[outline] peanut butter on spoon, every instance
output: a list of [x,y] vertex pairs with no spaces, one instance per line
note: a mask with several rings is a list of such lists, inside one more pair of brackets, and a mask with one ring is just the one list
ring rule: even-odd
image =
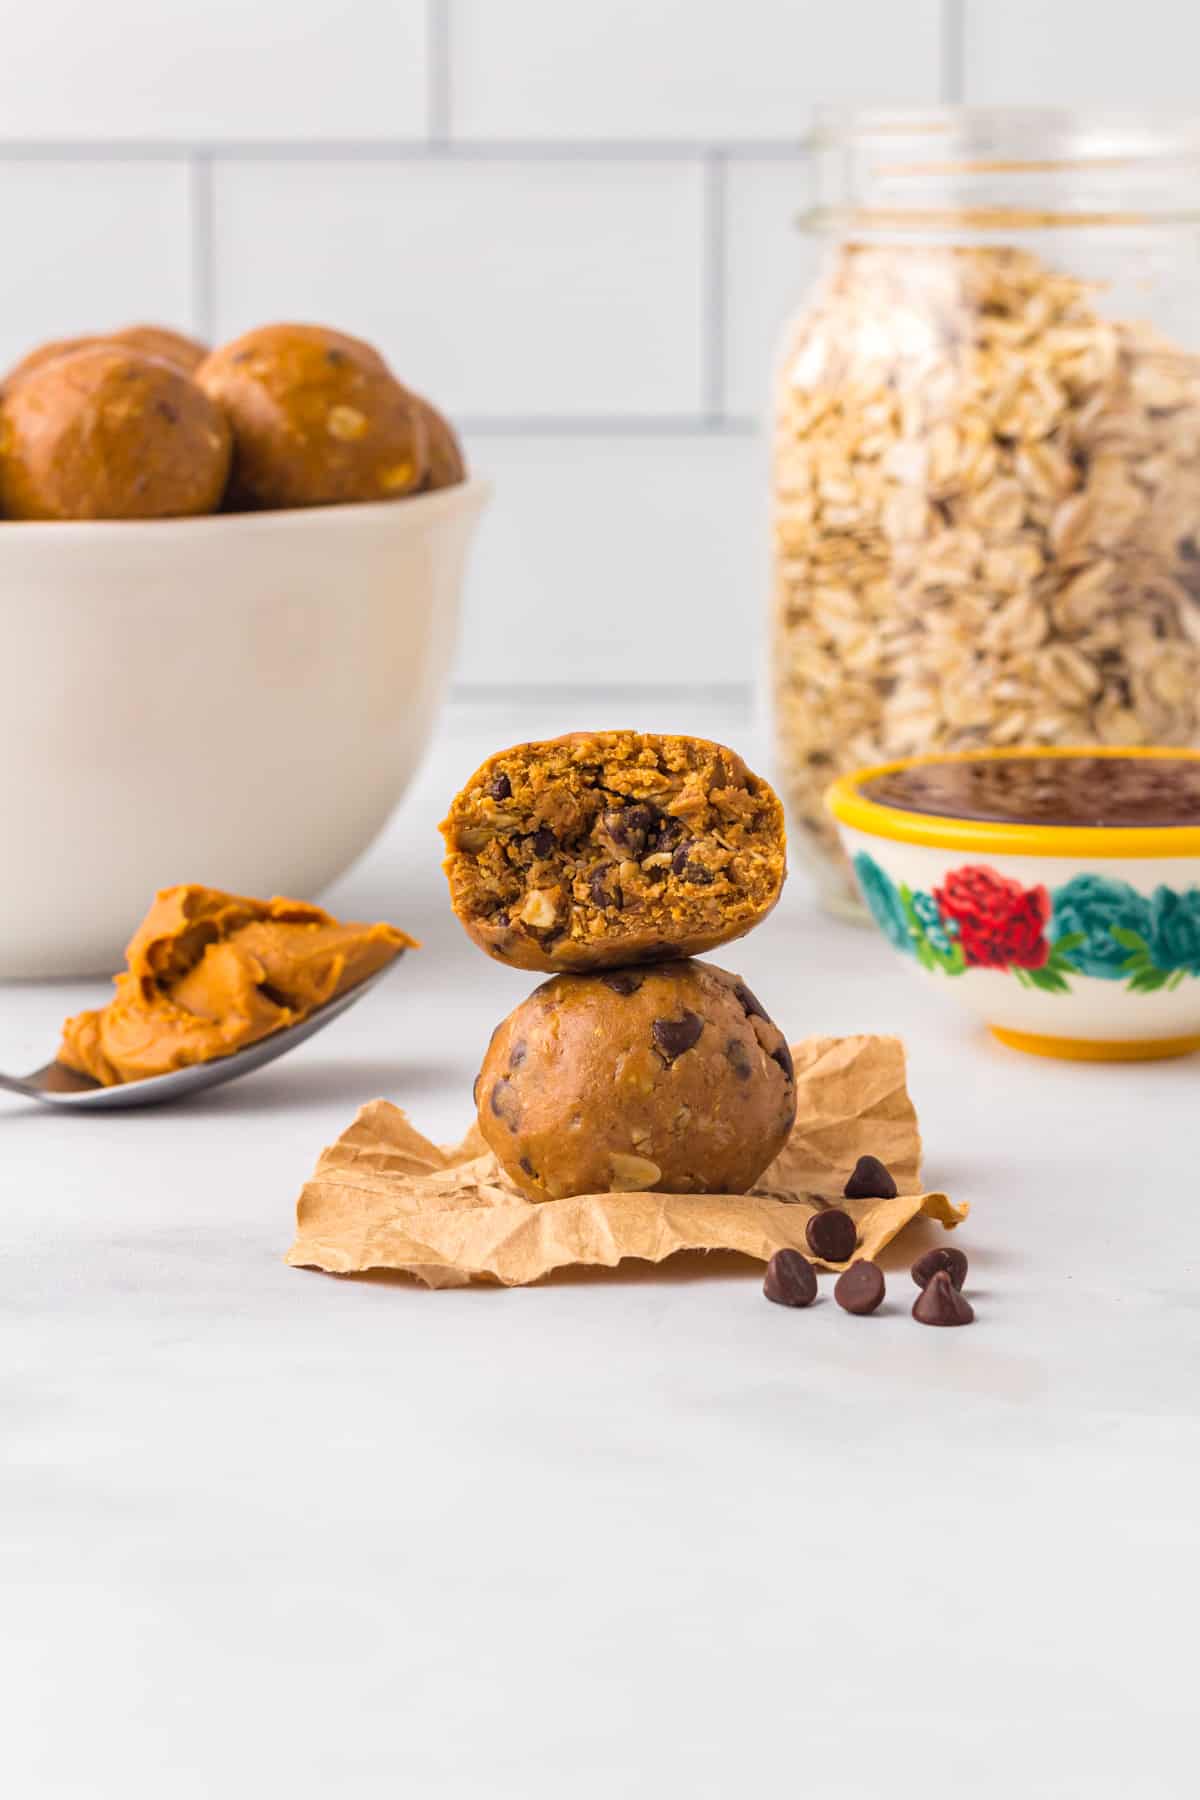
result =
[[389,923],[340,922],[317,906],[281,897],[262,902],[194,884],[161,889],[127,949],[127,968],[114,978],[115,996],[108,1006],[67,1019],[57,1061],[107,1086],[142,1080],[227,1055],[293,1025],[378,971],[417,941]]

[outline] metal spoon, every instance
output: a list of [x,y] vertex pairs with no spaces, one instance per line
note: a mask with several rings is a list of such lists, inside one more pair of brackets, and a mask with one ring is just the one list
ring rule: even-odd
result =
[[390,970],[390,964],[315,1011],[299,1023],[276,1032],[241,1051],[162,1075],[108,1087],[53,1062],[21,1079],[0,1074],[0,1088],[52,1107],[91,1110],[128,1108],[176,1100],[252,1072],[292,1050],[343,1014]]

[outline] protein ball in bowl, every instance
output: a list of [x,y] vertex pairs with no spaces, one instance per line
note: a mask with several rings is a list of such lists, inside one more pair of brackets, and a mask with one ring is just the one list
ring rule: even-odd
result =
[[209,347],[201,342],[170,328],[139,323],[108,334],[106,341],[120,344],[170,363],[186,374],[192,374],[209,354]]
[[413,399],[423,412],[428,442],[428,468],[424,484],[425,491],[432,491],[456,485],[466,479],[466,465],[460,442],[453,428],[443,414],[424,397],[414,394]]
[[47,340],[33,347],[8,370],[0,384],[0,393],[9,389],[17,382],[46,364],[81,349],[91,347],[104,340],[98,335],[90,334],[66,338]]
[[420,490],[428,468],[427,428],[422,406],[392,375],[377,352],[357,339],[321,326],[278,324],[255,329],[212,352],[196,369],[195,380],[228,414],[234,435],[234,459],[230,490],[230,504],[250,509],[278,509],[397,498]]
[[12,519],[53,521],[166,518],[210,513],[218,507],[229,470],[231,447],[229,425],[218,407],[175,367],[116,345],[97,344],[53,359],[27,374],[0,399],[0,512]]
[[481,1132],[511,1178],[528,1197],[541,1201],[594,1192],[654,1190],[683,1193],[742,1193],[751,1187],[787,1142],[797,1108],[794,1072],[786,1040],[739,978],[710,964],[688,960],[587,975],[560,975],[540,985],[494,1032],[474,1089]]

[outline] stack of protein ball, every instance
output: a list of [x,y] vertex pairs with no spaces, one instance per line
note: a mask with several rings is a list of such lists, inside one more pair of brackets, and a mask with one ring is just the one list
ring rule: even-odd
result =
[[431,404],[399,383],[377,351],[356,339],[323,326],[278,324],[255,329],[215,350],[162,326],[134,326],[114,333],[48,342],[30,352],[0,383],[0,516],[12,520],[136,520],[399,499],[464,480],[465,466],[453,429]]
[[[495,1028],[474,1088],[479,1127],[512,1182],[534,1202],[602,1192],[745,1193],[788,1142],[797,1109],[794,1070],[786,1039],[739,977],[693,957],[746,934],[763,920],[779,897],[786,871],[785,829],[779,798],[732,750],[702,739],[611,730],[519,745],[490,757],[457,795],[442,828],[453,909],[474,942],[499,962],[552,975]],[[858,1235],[848,1211],[828,1205],[810,1219],[806,1237],[813,1256],[836,1263],[852,1258]],[[764,1292],[786,1305],[807,1305],[817,1292],[813,1268],[799,1251],[784,1250],[769,1265]],[[849,1312],[871,1312],[883,1297],[883,1276],[873,1263],[857,1260],[840,1276],[834,1295]],[[859,1197],[895,1195],[891,1174],[870,1157],[861,1159],[846,1192]]]

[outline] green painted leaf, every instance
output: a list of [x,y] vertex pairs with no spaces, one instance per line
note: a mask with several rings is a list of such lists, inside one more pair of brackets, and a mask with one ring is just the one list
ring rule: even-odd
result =
[[1072,992],[1069,985],[1062,976],[1046,966],[1039,969],[1025,971],[1032,986],[1040,990],[1058,994]]
[[1086,940],[1086,933],[1077,931],[1063,934],[1055,940],[1052,946],[1052,953],[1056,955],[1063,955],[1081,946]]
[[1148,952],[1149,947],[1145,939],[1138,933],[1128,928],[1114,925],[1109,927],[1110,934],[1121,946],[1127,949]]
[[1183,981],[1187,972],[1185,969],[1181,968],[1174,971],[1170,976],[1166,984],[1168,991],[1174,991]]
[[1153,969],[1146,969],[1139,972],[1133,976],[1128,984],[1128,991],[1143,993],[1155,992],[1167,985],[1168,977],[1166,973]]
[[1146,951],[1138,951],[1123,960],[1119,966],[1120,972],[1132,972],[1139,969],[1147,969],[1153,966]]

